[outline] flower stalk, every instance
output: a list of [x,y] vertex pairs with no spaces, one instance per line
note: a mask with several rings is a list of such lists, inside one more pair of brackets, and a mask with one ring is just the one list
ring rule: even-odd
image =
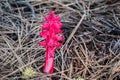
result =
[[54,12],[50,11],[48,16],[45,17],[45,19],[46,21],[42,23],[42,27],[41,25],[42,29],[42,33],[41,31],[40,36],[41,36],[45,39],[41,42],[39,42],[40,47],[41,46],[44,46],[46,49],[45,58],[45,62],[43,70],[43,72],[48,73],[53,73],[54,69],[54,53],[58,47],[59,48],[62,44],[63,39],[64,41],[64,37],[62,36],[62,32],[61,27],[62,29],[62,23],[60,22],[60,18],[59,16],[54,14]]

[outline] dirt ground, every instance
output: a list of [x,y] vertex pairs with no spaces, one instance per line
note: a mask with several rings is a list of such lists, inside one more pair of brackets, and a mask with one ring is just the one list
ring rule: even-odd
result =
[[[0,0],[0,80],[43,80],[43,78],[50,76],[52,80],[120,80],[120,0]],[[62,28],[65,39],[62,46],[55,53],[55,57],[54,61],[55,61],[54,73],[50,74],[46,74],[42,72],[44,62],[45,58],[45,48],[37,44],[43,39],[38,35],[41,31],[41,25],[44,20],[44,16],[48,15],[48,11],[54,11],[56,15],[59,15],[63,24],[63,28]]]

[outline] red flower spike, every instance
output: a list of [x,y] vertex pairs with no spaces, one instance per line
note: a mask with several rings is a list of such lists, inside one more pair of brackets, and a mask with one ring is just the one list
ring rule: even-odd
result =
[[44,46],[46,49],[45,60],[44,69],[43,67],[43,72],[48,73],[53,73],[54,67],[54,53],[56,49],[62,45],[62,43],[61,42],[65,39],[63,38],[65,37],[61,36],[62,32],[61,27],[62,27],[62,23],[60,21],[60,17],[54,14],[55,13],[51,11],[50,13],[49,11],[49,15],[45,17],[45,19],[46,21],[42,23],[42,27],[41,25],[42,29],[42,33],[41,31],[40,36],[41,36],[45,39],[43,40],[45,41],[39,42],[39,45]]

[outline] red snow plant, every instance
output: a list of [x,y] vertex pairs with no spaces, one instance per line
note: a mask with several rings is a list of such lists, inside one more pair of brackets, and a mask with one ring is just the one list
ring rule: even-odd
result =
[[62,45],[62,43],[61,43],[64,39],[65,38],[61,35],[62,33],[62,29],[61,31],[62,23],[60,21],[60,17],[59,16],[54,14],[54,12],[50,11],[48,16],[45,17],[45,19],[46,21],[42,23],[42,27],[41,25],[42,29],[42,33],[41,31],[40,36],[41,36],[45,39],[41,42],[39,42],[39,45],[44,46],[46,49],[45,58],[45,62],[43,70],[43,72],[48,73],[53,73],[54,67],[54,53],[56,49]]

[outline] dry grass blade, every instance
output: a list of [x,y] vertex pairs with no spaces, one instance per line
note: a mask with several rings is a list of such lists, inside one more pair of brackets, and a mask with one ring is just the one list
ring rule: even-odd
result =
[[4,39],[6,43],[14,55],[17,59],[20,65],[23,65],[23,63],[20,57],[17,55],[15,51],[17,50],[17,48],[14,50],[13,51],[13,47],[11,43],[8,39],[3,36],[2,35],[3,39],[3,41]]
[[86,14],[84,14],[80,20],[71,33],[66,41],[64,45],[65,47],[66,50],[68,44],[72,38],[79,27],[85,17]]

